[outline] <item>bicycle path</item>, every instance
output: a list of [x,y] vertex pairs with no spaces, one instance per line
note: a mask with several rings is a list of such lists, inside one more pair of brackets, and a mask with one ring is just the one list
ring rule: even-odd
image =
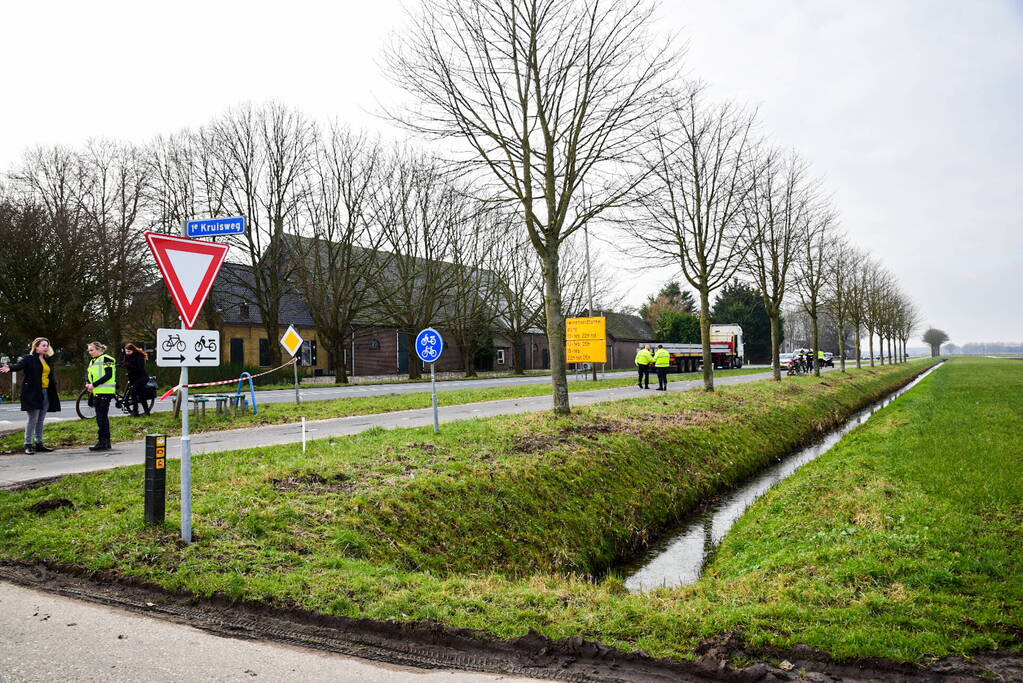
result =
[[[112,451],[93,453],[86,447],[67,448],[44,454],[0,456],[0,488],[31,481],[144,463],[144,440],[115,443]],[[202,454],[266,446],[302,443],[301,422],[278,425],[192,434],[192,454]],[[352,435],[376,427],[387,429],[431,426],[433,422],[433,408],[420,409],[311,421],[306,423],[307,439],[315,439]],[[549,410],[553,408],[553,397],[548,395],[471,403],[440,407],[439,421],[445,423],[462,420]],[[604,401],[640,397],[661,398],[660,392],[627,387],[575,392],[570,395],[571,405],[578,406]],[[770,372],[715,378],[715,384],[719,386],[766,380],[772,376]],[[669,391],[684,391],[703,387],[703,379],[669,382]],[[180,437],[168,438],[168,452],[173,459],[180,458]]]

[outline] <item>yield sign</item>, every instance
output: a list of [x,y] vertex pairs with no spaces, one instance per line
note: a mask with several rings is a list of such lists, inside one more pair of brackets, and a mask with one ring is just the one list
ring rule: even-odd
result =
[[182,238],[146,231],[145,236],[186,328],[191,329],[210,291],[229,249],[229,245]]

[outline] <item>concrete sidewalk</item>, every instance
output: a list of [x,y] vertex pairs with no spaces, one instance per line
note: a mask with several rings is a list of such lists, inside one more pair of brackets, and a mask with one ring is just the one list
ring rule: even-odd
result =
[[[111,451],[93,453],[85,447],[69,448],[46,454],[0,456],[0,488],[23,482],[144,463],[144,441],[118,442]],[[293,423],[253,428],[197,433],[192,433],[192,454],[200,454],[265,446],[300,443],[302,439],[301,423]],[[356,434],[374,427],[393,428],[430,426],[434,422],[431,408],[306,422],[308,439],[315,439]],[[551,395],[498,400],[440,407],[440,422],[445,423],[462,420],[549,410],[554,406]],[[658,398],[663,395],[653,390],[642,390],[632,387],[575,392],[570,395],[571,405],[576,406],[611,400],[640,397]],[[765,380],[771,377],[771,372],[716,378],[714,383],[719,386]],[[702,387],[703,381],[699,380],[669,382],[669,391],[685,391]],[[180,438],[169,438],[169,457],[180,458]]]

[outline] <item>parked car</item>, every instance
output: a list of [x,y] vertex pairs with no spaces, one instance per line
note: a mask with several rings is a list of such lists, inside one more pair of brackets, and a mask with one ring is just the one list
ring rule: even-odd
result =
[[780,368],[788,368],[792,361],[794,354],[792,353],[781,353],[779,356],[779,362]]

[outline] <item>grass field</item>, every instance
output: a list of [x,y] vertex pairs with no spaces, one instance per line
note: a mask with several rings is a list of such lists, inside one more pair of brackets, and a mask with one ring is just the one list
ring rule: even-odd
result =
[[[327,419],[432,407],[432,396],[428,392],[320,400],[306,400],[300,407],[290,403],[260,403],[258,414],[218,415],[211,409],[205,416],[190,422],[191,433],[198,433],[295,422],[304,417],[308,420]],[[180,435],[180,419],[167,412],[157,412],[148,417],[133,418],[120,414],[111,406],[111,435],[114,442],[137,440],[151,433]],[[512,398],[551,395],[550,383],[486,387],[452,390],[438,390],[439,404],[443,406]],[[97,436],[95,422],[91,420],[47,424],[44,439],[49,444],[62,447],[95,443]],[[631,376],[594,381],[573,381],[568,384],[570,392],[633,386],[636,380]],[[0,437],[0,453],[21,453],[23,446],[23,432],[17,431]],[[716,377],[760,373],[763,369],[718,370]],[[670,381],[685,381],[703,377],[695,373],[669,375]],[[75,411],[74,402],[62,404],[63,411]]]
[[[177,466],[170,463],[167,525],[147,528],[142,522],[142,471],[137,467],[71,477],[39,489],[0,493],[0,560],[109,572],[200,596],[218,595],[322,613],[403,621],[429,620],[510,638],[533,630],[553,638],[577,636],[661,657],[691,657],[698,642],[733,630],[758,647],[808,643],[839,657],[878,656],[917,663],[941,655],[1020,648],[1023,565],[1021,561],[1023,362],[957,358],[756,503],[726,539],[704,578],[687,587],[630,596],[619,577],[590,578],[633,551],[696,504],[834,425],[863,404],[903,384],[931,361],[848,373],[724,387],[714,394],[685,392],[586,406],[570,417],[536,414],[454,423],[439,436],[427,429],[383,431],[314,442],[305,456],[296,447],[274,447],[195,457],[194,471],[195,543],[184,548],[177,539]],[[32,505],[55,497],[69,499],[75,506],[36,514]]]

